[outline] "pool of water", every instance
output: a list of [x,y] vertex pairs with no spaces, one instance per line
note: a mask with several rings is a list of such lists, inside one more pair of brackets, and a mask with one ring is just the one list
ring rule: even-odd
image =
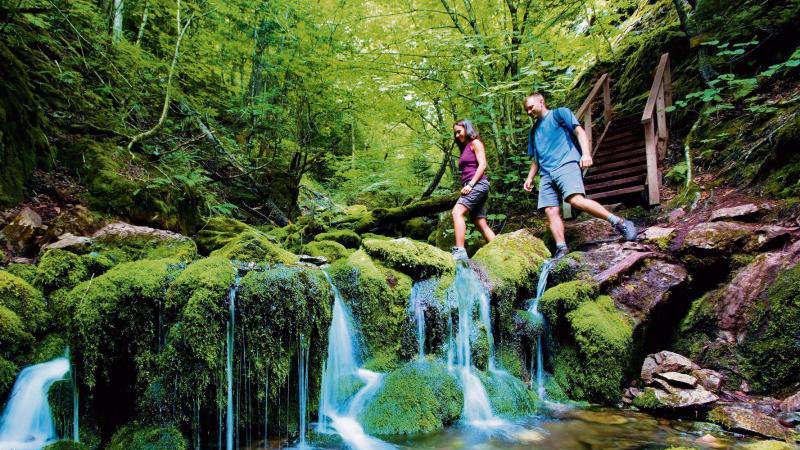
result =
[[[455,450],[459,449],[482,450],[594,450],[619,449],[628,450],[663,449],[682,446],[700,449],[738,449],[755,440],[729,433],[712,424],[692,421],[662,419],[638,412],[626,410],[594,408],[575,408],[553,404],[546,416],[532,417],[512,422],[505,428],[488,430],[467,426],[456,426],[434,433],[385,440],[401,449]],[[266,445],[262,442],[241,449],[246,450],[287,448],[293,446],[285,441],[272,440]],[[313,448],[328,449],[347,448],[342,443],[332,441],[322,442],[312,439],[309,443]]]

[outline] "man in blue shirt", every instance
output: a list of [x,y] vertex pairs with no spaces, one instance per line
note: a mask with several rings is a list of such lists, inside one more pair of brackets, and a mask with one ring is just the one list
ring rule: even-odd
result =
[[[532,191],[533,180],[537,172],[541,173],[537,208],[544,209],[557,247],[555,258],[561,258],[569,252],[564,235],[564,226],[560,214],[560,206],[563,199],[571,205],[596,217],[608,220],[617,232],[629,241],[636,240],[637,234],[635,226],[632,222],[616,216],[595,201],[586,198],[582,175],[582,170],[592,166],[591,152],[585,130],[570,109],[564,107],[550,110],[546,107],[544,95],[535,92],[527,97],[524,104],[526,112],[535,122],[529,133],[528,153],[533,159],[529,173],[523,187],[528,192]],[[573,141],[573,134],[578,141],[579,149]]]

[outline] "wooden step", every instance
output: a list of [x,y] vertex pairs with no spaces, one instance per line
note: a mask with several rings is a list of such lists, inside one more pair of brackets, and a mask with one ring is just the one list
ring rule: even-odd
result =
[[638,165],[644,165],[646,161],[646,157],[644,154],[640,157],[632,158],[616,162],[599,164],[594,167],[596,172],[608,171],[606,170]]
[[612,154],[619,153],[627,152],[632,150],[641,149],[645,149],[645,143],[641,141],[635,141],[622,145],[610,146],[602,145],[595,154],[595,156],[604,156]]
[[593,159],[594,164],[599,165],[604,163],[633,158],[640,156],[645,155],[645,148],[637,148],[637,149],[612,153],[602,154],[599,156],[596,155]]
[[587,198],[595,200],[612,197],[640,192],[645,191],[646,186],[641,185],[634,186],[591,194],[587,194]]
[[644,133],[620,133],[618,134],[608,135],[602,141],[601,145],[604,145],[608,143],[613,145],[624,142],[635,140],[644,140]]
[[611,178],[621,176],[628,176],[634,174],[646,174],[646,166],[636,166],[632,167],[609,171],[604,171],[599,173],[595,173],[592,167],[584,178],[584,182],[587,183]]
[[638,185],[644,183],[646,179],[646,174],[642,174],[623,178],[616,178],[606,181],[589,184],[585,184],[585,188],[587,192],[593,192],[606,190],[609,188],[620,187],[627,185],[634,184]]

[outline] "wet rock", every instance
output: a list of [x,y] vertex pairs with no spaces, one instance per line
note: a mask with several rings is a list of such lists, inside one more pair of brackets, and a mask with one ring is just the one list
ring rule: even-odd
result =
[[764,441],[747,444],[740,448],[744,450],[796,450],[796,446],[780,441],[768,440],[770,441]]
[[50,249],[59,249],[80,250],[89,247],[92,243],[92,239],[84,236],[76,236],[70,233],[66,233],[58,237],[57,241],[44,246],[42,250],[44,251]]
[[727,405],[721,405],[714,408],[709,414],[709,419],[721,425],[725,428],[731,431],[772,438],[785,439],[787,435],[787,429],[779,423],[777,419],[757,411],[739,406]]
[[701,437],[695,440],[696,443],[705,447],[716,448],[726,448],[727,446],[717,438],[710,434],[706,434]]
[[787,413],[791,412],[800,411],[800,391],[799,391],[793,395],[786,398],[780,403],[780,411]]
[[715,210],[711,215],[709,219],[711,222],[723,220],[727,220],[746,221],[754,219],[764,214],[767,210],[767,205],[759,206],[751,203]]
[[748,225],[731,222],[720,221],[718,222],[711,222],[701,223],[689,230],[682,244],[682,251],[689,251],[712,252],[726,253],[747,240],[751,234],[754,228]]
[[719,397],[700,386],[696,386],[691,389],[678,388],[662,380],[656,380],[663,382],[659,383],[662,389],[654,389],[654,393],[657,400],[664,406],[674,409],[695,409],[707,406],[718,401]]
[[518,432],[514,435],[515,439],[521,442],[530,443],[539,442],[544,440],[545,438],[543,434],[537,431],[533,430],[525,430]]
[[619,425],[627,423],[628,419],[622,415],[607,411],[594,411],[579,409],[574,409],[567,417],[578,419],[586,422],[607,425]]
[[610,284],[617,280],[621,276],[627,273],[644,259],[657,255],[650,251],[649,248],[641,244],[633,242],[627,242],[621,243],[606,244],[590,250],[585,253],[583,257],[585,264],[590,270],[592,276],[598,284],[603,285]]
[[670,385],[680,387],[692,388],[697,385],[698,381],[694,376],[688,375],[676,372],[666,372],[657,374],[655,376],[669,383]]
[[743,249],[748,252],[759,252],[774,248],[788,241],[792,238],[792,231],[791,229],[775,225],[766,225],[756,230],[754,234],[748,240]]
[[673,235],[674,237],[675,228],[669,227],[664,227],[654,226],[646,229],[640,236],[642,240],[654,243],[663,249],[667,248]]
[[[678,264],[655,258],[655,254],[649,252],[636,253],[606,272],[618,271],[616,275],[605,279],[605,284],[607,288],[612,278],[617,280],[614,287],[608,288],[609,293],[618,305],[622,305],[638,322],[644,322],[649,319],[655,308],[660,306],[667,307],[669,301],[673,298],[673,294],[682,290],[688,282],[689,277],[685,268]],[[627,275],[623,275],[625,268],[646,258],[638,269]]]
[[748,312],[756,301],[767,288],[771,286],[783,269],[796,265],[800,260],[800,240],[785,251],[780,251],[768,253],[757,256],[755,261],[739,271],[734,277],[732,281],[724,287],[716,294],[717,303],[717,315],[720,329],[728,334],[723,336],[735,337],[740,343],[744,338],[743,331],[749,321]]
[[42,234],[46,229],[39,214],[26,206],[7,226],[3,228],[2,232],[10,246],[13,250],[24,255],[32,254],[35,247],[36,238]]
[[699,384],[711,392],[716,393],[720,392],[724,380],[724,376],[718,372],[710,369],[703,369],[692,370],[691,374],[697,378]]
[[700,369],[700,367],[689,359],[679,354],[668,351],[662,351],[657,353],[648,355],[644,361],[640,375],[645,382],[651,382],[656,374],[670,372],[674,372],[687,374]]
[[298,255],[299,263],[308,264],[316,266],[322,266],[328,263],[328,259],[326,257],[322,256]]
[[565,237],[569,245],[573,248],[579,248],[584,245],[593,243],[597,241],[603,241],[617,238],[618,236],[607,220],[596,218],[583,221],[568,223],[565,226]]

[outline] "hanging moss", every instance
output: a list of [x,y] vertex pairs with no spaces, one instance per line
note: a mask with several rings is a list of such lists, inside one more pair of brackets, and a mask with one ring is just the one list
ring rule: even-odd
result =
[[351,255],[347,260],[340,260],[333,264],[329,270],[334,283],[351,309],[355,319],[359,324],[369,354],[373,356],[383,355],[391,361],[399,356],[404,324],[408,316],[407,305],[412,285],[411,278],[397,271],[390,269],[371,259],[365,251],[359,250]]
[[367,433],[379,435],[413,434],[435,431],[455,422],[459,418],[463,405],[463,393],[454,376],[448,372],[445,365],[437,361],[412,362],[387,375],[381,387],[359,417]]
[[173,426],[147,426],[127,425],[115,433],[105,450],[188,450],[188,445],[185,439],[177,428]]
[[335,241],[347,248],[356,249],[361,245],[361,237],[355,232],[351,230],[336,230],[318,234],[314,238],[315,241]]
[[35,333],[43,329],[47,323],[49,316],[45,308],[44,298],[41,293],[24,280],[9,273],[0,271],[0,306],[3,306],[16,313],[25,325],[31,332]]
[[241,233],[229,241],[226,245],[219,249],[211,252],[210,256],[217,256],[245,262],[261,262],[291,264],[297,261],[296,255],[290,253],[271,241],[267,235],[255,230],[249,230]]

